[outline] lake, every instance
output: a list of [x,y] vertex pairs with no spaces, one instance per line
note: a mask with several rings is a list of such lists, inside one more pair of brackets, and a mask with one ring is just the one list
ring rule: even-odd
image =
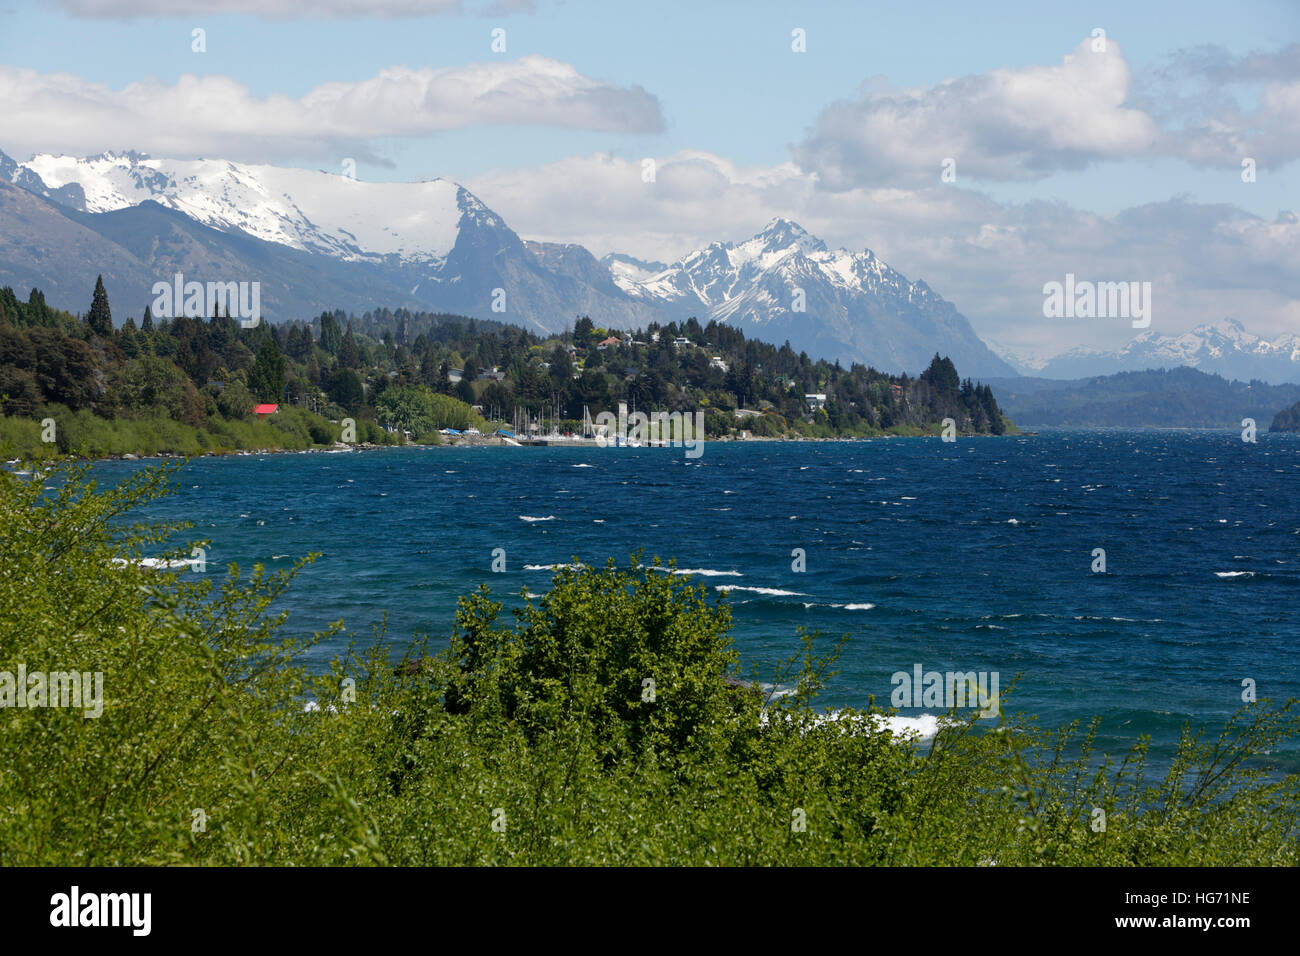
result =
[[[1300,472],[1300,436],[1263,434],[1251,445],[1233,431],[1078,431],[1001,438],[887,439],[848,442],[708,443],[701,458],[687,459],[682,449],[440,448],[206,458],[183,470],[176,495],[149,507],[149,516],[193,521],[190,539],[209,538],[208,574],[233,561],[279,568],[312,550],[323,555],[297,579],[283,603],[293,631],[312,632],[339,618],[363,642],[386,612],[390,638],[448,634],[457,598],[484,582],[509,606],[547,590],[553,565],[627,560],[634,551],[675,561],[709,589],[727,588],[744,668],[764,671],[797,648],[799,627],[851,639],[823,699],[827,707],[889,704],[900,671],[985,672],[1018,684],[1002,706],[1035,714],[1048,726],[1099,713],[1105,718],[1102,747],[1116,755],[1141,734],[1153,735],[1153,754],[1166,756],[1182,722],[1218,724],[1239,707],[1248,680],[1262,699],[1300,696],[1297,599],[1300,593],[1300,514],[1294,495]],[[104,462],[95,467],[102,478],[123,474],[140,463]],[[342,637],[314,651],[318,665],[347,643]],[[941,709],[931,706],[903,711],[918,725]],[[493,573],[494,549],[504,549],[505,572]],[[1300,770],[1300,754],[1287,752],[1282,765]]]

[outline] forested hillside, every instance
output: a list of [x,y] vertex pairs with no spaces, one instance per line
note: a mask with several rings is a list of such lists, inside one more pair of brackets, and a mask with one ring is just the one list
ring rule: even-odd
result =
[[1007,415],[1024,425],[1091,427],[1239,428],[1242,418],[1254,418],[1261,426],[1282,406],[1300,400],[1300,385],[1270,385],[1262,381],[1238,382],[1190,368],[1150,370],[1075,380],[1054,380],[1034,378],[994,380],[992,384]]
[[[938,355],[919,377],[890,376],[866,367],[813,362],[807,355],[746,338],[740,331],[713,322],[703,328],[693,319],[632,333],[597,327],[589,317],[578,317],[566,333],[544,338],[511,325],[444,314],[382,309],[356,316],[325,312],[311,321],[246,328],[229,316],[156,318],[147,309],[117,325],[100,281],[84,317],[49,308],[38,289],[21,302],[10,288],[0,289],[0,411],[5,417],[0,439],[29,448],[40,420],[55,420],[59,449],[101,454],[220,451],[241,448],[302,448],[335,443],[344,417],[357,422],[356,442],[401,442],[404,430],[415,440],[437,441],[437,428],[512,422],[525,413],[577,429],[585,407],[593,416],[623,403],[639,409],[705,413],[707,435],[826,437],[934,433],[948,417],[961,433],[1001,434],[1007,426],[989,387],[961,380],[952,362]],[[279,406],[272,415],[254,416],[259,402]]]

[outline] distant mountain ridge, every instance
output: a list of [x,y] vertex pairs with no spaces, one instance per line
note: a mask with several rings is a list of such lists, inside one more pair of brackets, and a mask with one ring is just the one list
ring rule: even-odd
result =
[[1248,382],[1234,381],[1188,367],[1168,370],[1149,370],[1070,380],[1023,377],[988,381],[1003,412],[1023,427],[1109,427],[1240,428],[1243,418],[1253,418],[1262,432],[1279,410],[1300,400],[1300,384],[1271,385],[1260,381]]
[[[882,371],[918,373],[937,351],[950,357],[965,376],[1014,374],[977,336],[963,315],[921,281],[910,281],[870,253],[833,250],[789,220],[777,219],[743,242],[715,242],[669,265],[617,254],[598,260],[579,244],[526,242],[473,193],[454,182],[372,183],[323,172],[213,160],[152,159],[133,152],[112,152],[85,158],[41,155],[21,164],[0,152],[0,186],[8,184],[50,205],[44,211],[9,194],[1,201],[0,284],[46,289],[52,304],[81,309],[86,274],[104,273],[111,299],[138,315],[153,283],[181,270],[198,279],[258,279],[278,286],[262,297],[271,321],[303,318],[328,307],[360,312],[378,305],[431,307],[557,333],[585,313],[607,327],[627,329],[690,317],[726,321],[755,336],[824,358],[873,365]],[[41,228],[66,238],[62,252],[47,245],[45,258],[23,253],[25,245],[42,246]]]
[[1077,347],[1054,357],[1042,365],[1037,374],[1044,378],[1069,379],[1125,371],[1136,371],[1155,368],[1189,367],[1243,381],[1255,379],[1276,384],[1300,381],[1300,335],[1289,333],[1267,339],[1249,332],[1237,319],[1227,318],[1219,321],[1200,325],[1188,332],[1173,336],[1162,335],[1154,330],[1145,330],[1137,335],[1121,349],[1111,352]]
[[941,341],[965,374],[984,376],[1014,372],[979,339],[963,315],[921,281],[912,282],[867,250],[860,253],[831,249],[791,220],[775,218],[758,234],[741,242],[713,242],[655,273],[623,257],[613,279],[632,298],[659,304],[680,320],[692,315],[737,325],[769,341],[812,342],[809,353],[844,349],[855,358],[870,355],[872,364],[885,369],[922,368]]

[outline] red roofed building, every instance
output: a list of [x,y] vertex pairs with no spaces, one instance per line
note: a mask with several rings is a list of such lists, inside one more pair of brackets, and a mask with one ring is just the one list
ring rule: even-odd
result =
[[278,404],[256,404],[253,410],[259,417],[264,418],[277,412],[278,408]]

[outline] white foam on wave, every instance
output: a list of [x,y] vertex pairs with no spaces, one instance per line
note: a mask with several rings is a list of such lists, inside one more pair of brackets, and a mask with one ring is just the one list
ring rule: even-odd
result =
[[877,604],[871,603],[831,603],[809,602],[803,602],[803,607],[806,609],[814,607],[825,607],[837,609],[854,610],[869,610],[875,608]]
[[559,564],[537,565],[528,564],[523,566],[523,570],[528,571],[551,571],[564,569],[579,570],[587,567],[582,564]]
[[[191,567],[194,562],[190,559],[167,559],[147,557],[134,562],[137,567],[149,569],[165,569]],[[126,566],[130,563],[125,559],[114,557],[111,562],[118,566]]]
[[1255,572],[1251,571],[1228,571],[1224,572],[1215,572],[1216,577],[1223,579],[1232,579],[1244,577],[1251,577],[1255,576]]
[[739,591],[753,593],[770,596],[807,596],[802,592],[796,592],[782,589],[759,587],[752,587],[732,585],[721,585],[715,586],[715,590],[724,592],[729,591]]
[[713,576],[741,577],[743,573],[732,570],[727,571],[721,570],[702,568],[684,568],[650,567],[649,570],[659,571],[679,575],[696,575],[708,577]]
[[593,468],[594,465],[586,463],[580,463],[571,465],[571,467],[576,468]]
[[519,519],[529,523],[555,520],[555,515],[550,515],[543,517],[520,515]]
[[[833,710],[814,717],[814,725],[819,726],[832,726],[846,734],[887,732],[905,741],[913,742],[933,738],[940,728],[942,717],[934,714],[921,714],[915,717],[887,714],[853,714]],[[766,726],[770,713],[765,710],[760,715],[760,726]]]

